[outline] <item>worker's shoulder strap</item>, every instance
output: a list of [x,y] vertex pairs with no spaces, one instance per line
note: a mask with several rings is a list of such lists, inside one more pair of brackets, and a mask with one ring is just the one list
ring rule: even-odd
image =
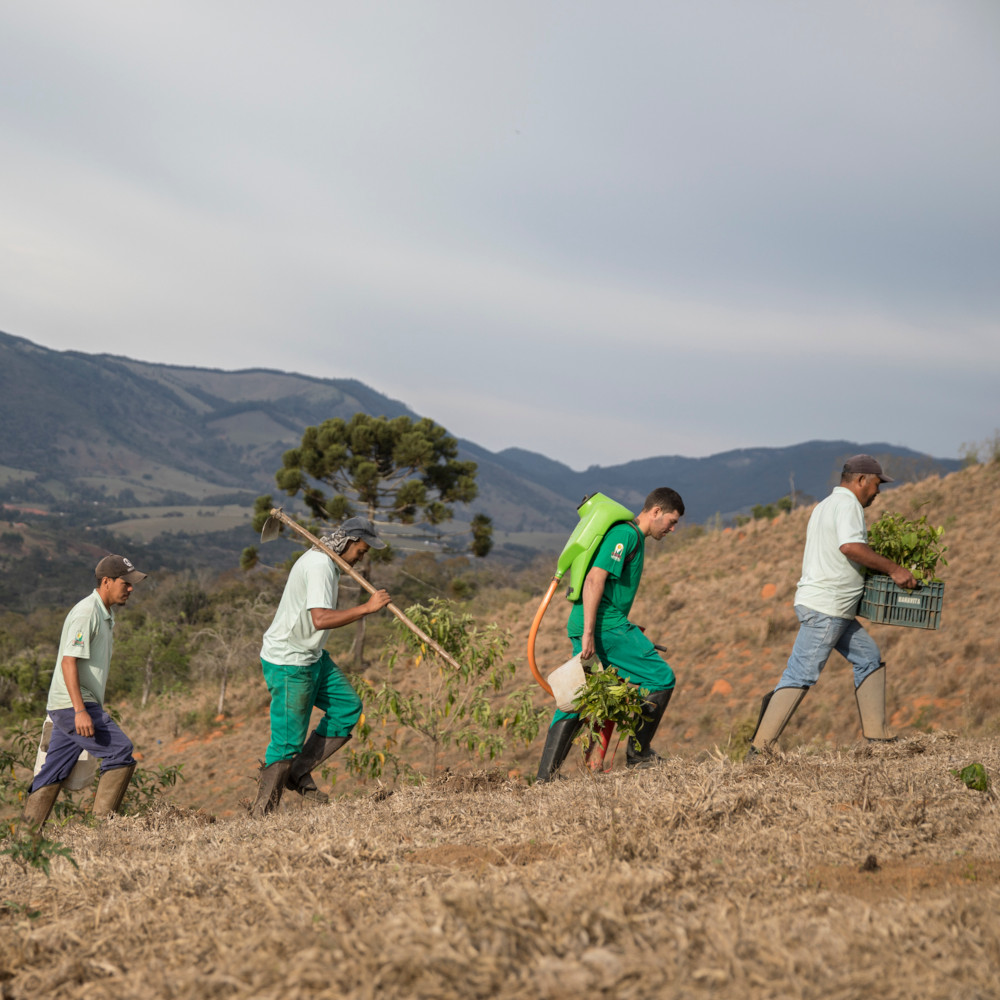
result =
[[643,546],[643,541],[644,541],[642,533],[634,521],[626,522],[636,533],[638,544],[625,558],[623,565],[628,565],[632,560],[636,554]]

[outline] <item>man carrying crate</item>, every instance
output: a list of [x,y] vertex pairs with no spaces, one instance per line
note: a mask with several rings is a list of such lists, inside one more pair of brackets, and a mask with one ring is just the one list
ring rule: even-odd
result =
[[808,523],[801,575],[793,606],[801,625],[786,668],[775,690],[763,698],[758,723],[747,755],[748,759],[769,748],[778,738],[811,686],[815,684],[833,649],[841,653],[853,666],[856,697],[864,735],[868,740],[883,741],[892,739],[885,726],[885,665],[881,661],[878,647],[855,617],[864,586],[865,569],[887,574],[899,586],[911,590],[919,584],[910,572],[869,548],[864,513],[879,493],[881,483],[892,482],[872,455],[855,455],[844,464],[840,485],[813,510]]

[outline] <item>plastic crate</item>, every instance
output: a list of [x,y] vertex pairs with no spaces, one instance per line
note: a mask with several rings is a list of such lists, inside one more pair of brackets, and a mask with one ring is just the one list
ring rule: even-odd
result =
[[869,574],[867,578],[857,614],[868,619],[873,623],[932,629],[938,628],[942,610],[944,586],[942,582],[923,584],[913,590],[907,590],[898,586],[886,574]]

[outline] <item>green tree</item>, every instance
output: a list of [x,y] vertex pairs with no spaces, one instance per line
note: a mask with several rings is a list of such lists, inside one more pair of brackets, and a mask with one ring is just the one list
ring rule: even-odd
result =
[[[283,467],[275,474],[278,487],[291,497],[300,496],[312,516],[320,522],[337,522],[360,513],[373,521],[423,527],[424,538],[429,530],[453,519],[455,503],[469,504],[477,495],[475,462],[458,460],[458,442],[428,417],[414,421],[405,416],[390,419],[357,413],[349,420],[335,418],[305,429],[300,446],[283,454]],[[491,519],[479,513],[472,519],[470,552],[481,557],[487,555],[492,545]],[[363,649],[365,618],[356,624],[355,663],[360,670]],[[260,530],[270,505],[270,498],[260,498],[255,507],[254,525]],[[372,550],[371,559],[389,563],[395,554],[391,543],[384,550]],[[253,556],[244,552],[243,563],[252,566]]]

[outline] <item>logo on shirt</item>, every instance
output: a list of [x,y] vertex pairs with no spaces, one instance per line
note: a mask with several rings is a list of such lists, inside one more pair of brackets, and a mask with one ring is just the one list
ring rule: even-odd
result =
[[622,556],[624,552],[624,547],[623,543],[617,543],[610,557],[612,561],[617,562],[621,561]]
[[83,631],[81,630],[77,632],[75,637],[72,642],[71,646],[75,646],[84,647],[84,640]]

